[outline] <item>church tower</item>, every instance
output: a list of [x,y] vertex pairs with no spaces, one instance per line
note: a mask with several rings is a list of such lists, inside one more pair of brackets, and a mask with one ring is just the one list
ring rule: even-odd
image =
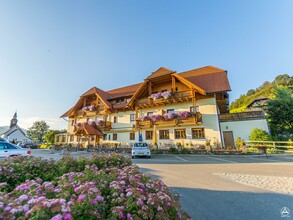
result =
[[9,129],[17,125],[18,120],[17,119],[17,113],[16,111],[12,119],[11,120],[10,126]]

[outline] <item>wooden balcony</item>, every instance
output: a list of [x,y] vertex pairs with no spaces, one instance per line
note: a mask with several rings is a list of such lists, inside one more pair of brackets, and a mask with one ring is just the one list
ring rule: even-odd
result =
[[79,110],[76,112],[76,116],[78,117],[82,117],[86,116],[91,117],[89,116],[94,116],[96,115],[105,113],[106,108],[104,106],[101,106],[97,107],[97,109],[93,111],[87,111]]
[[266,118],[264,112],[262,111],[251,111],[247,112],[234,113],[220,114],[219,116],[220,118],[220,122],[237,121],[253,120],[264,119]]
[[144,129],[151,128],[155,125],[158,127],[169,127],[181,125],[197,125],[202,124],[202,114],[200,113],[195,113],[191,115],[193,116],[183,119],[179,117],[173,118],[175,119],[165,120],[162,119],[157,121],[147,120],[143,121],[139,120],[136,120],[136,128],[140,129]]
[[155,100],[150,97],[152,96],[150,96],[147,98],[141,99],[137,101],[137,106],[141,108],[148,108],[150,107],[163,105],[175,103],[181,103],[192,100],[192,97],[190,91],[187,91],[183,92],[175,92],[169,99],[161,98]]

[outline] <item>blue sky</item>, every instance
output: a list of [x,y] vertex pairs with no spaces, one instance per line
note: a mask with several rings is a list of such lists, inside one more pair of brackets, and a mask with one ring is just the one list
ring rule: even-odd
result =
[[70,0],[56,1],[52,0],[48,1],[30,0],[25,1],[4,0],[0,2],[0,106],[0,126],[8,124],[17,108],[20,127],[29,128],[35,120],[46,120],[52,129],[66,128],[65,120],[58,118],[76,102],[81,94],[94,86],[107,90],[140,82],[152,72],[162,66],[180,72],[208,65],[212,65],[227,70],[232,90],[230,97],[232,101],[252,88],[260,86],[265,80],[272,81],[277,75],[286,73],[292,76],[293,68],[293,2],[289,0],[213,1],[172,1],[168,0],[122,1],[74,1]]

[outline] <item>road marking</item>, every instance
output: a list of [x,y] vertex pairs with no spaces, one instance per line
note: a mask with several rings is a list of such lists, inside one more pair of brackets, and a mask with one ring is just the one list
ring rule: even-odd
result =
[[208,159],[209,158],[221,161],[225,162],[234,163],[238,163],[238,162],[227,160],[220,158],[210,157],[209,155]]
[[186,162],[191,162],[189,161],[175,155],[176,158]]

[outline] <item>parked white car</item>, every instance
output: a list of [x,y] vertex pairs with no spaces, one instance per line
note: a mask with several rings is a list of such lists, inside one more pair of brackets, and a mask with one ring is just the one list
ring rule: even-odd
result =
[[151,158],[151,152],[147,144],[148,143],[142,142],[137,142],[139,143],[135,143],[132,148],[132,158],[139,157],[146,157]]
[[29,156],[31,154],[31,150],[29,149],[25,149],[13,144],[5,142],[0,142],[0,158],[5,158],[15,156]]

